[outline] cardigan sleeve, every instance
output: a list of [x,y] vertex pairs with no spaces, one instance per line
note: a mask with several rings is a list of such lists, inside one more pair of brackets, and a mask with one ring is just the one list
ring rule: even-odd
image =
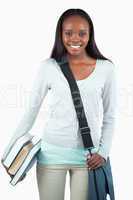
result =
[[113,138],[115,125],[116,111],[118,100],[117,96],[118,92],[117,75],[116,67],[114,64],[110,63],[108,67],[110,67],[110,69],[105,82],[103,91],[102,95],[103,109],[103,118],[101,131],[101,135],[99,145],[98,153],[107,161],[112,144],[112,140]]
[[32,128],[38,113],[41,106],[42,102],[48,91],[49,87],[48,76],[47,72],[48,64],[48,59],[46,59],[41,61],[40,62],[37,70],[37,74],[36,74],[33,82],[31,88],[29,95],[29,100],[27,108],[24,112],[24,113],[21,119],[8,144],[6,148],[2,157],[3,160],[5,156],[6,156],[12,145],[16,140],[18,138],[23,135],[28,134],[28,133],[31,129]]

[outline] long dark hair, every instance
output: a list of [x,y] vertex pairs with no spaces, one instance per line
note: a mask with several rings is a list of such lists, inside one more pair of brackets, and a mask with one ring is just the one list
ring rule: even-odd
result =
[[101,59],[108,60],[112,62],[111,60],[103,56],[98,49],[95,41],[94,34],[94,28],[93,23],[90,17],[84,10],[75,8],[77,9],[69,9],[64,12],[60,17],[57,23],[55,38],[55,40],[51,55],[50,56],[50,57],[55,59],[57,62],[61,62],[63,57],[65,57],[67,53],[67,52],[62,41],[62,25],[65,19],[69,17],[70,16],[74,15],[78,15],[86,19],[88,22],[90,30],[90,36],[89,41],[86,47],[86,51],[88,55],[96,59]]

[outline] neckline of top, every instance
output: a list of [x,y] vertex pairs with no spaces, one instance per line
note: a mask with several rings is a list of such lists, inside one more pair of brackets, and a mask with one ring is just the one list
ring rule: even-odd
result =
[[92,74],[91,72],[87,77],[83,79],[82,79],[77,80],[79,79],[75,79],[77,83],[80,83],[85,81],[93,77],[95,74],[97,70],[98,63],[99,59],[96,59],[96,63],[93,71],[92,70]]
[[[87,76],[86,78],[77,80],[78,79],[75,79],[76,83],[80,83],[79,84],[87,80],[92,78],[96,73],[98,66],[98,62],[99,64],[100,59],[97,58],[96,61],[95,67],[92,73]],[[54,60],[58,67],[59,67],[59,65],[55,59]],[[60,70],[61,70],[61,69],[60,68]]]

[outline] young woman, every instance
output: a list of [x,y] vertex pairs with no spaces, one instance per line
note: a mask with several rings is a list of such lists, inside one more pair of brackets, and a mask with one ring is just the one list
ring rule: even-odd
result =
[[[37,170],[37,178],[40,200],[63,200],[64,196],[67,170],[70,175],[70,200],[87,200],[88,192],[88,168],[92,170],[97,168],[104,164],[108,158],[111,147],[115,121],[116,97],[116,86],[115,65],[101,54],[97,47],[94,36],[94,29],[92,21],[89,15],[84,10],[78,9],[68,9],[61,15],[57,24],[55,40],[54,46],[50,58],[45,59],[40,62],[39,72],[36,77],[31,98],[29,110],[25,114],[13,137],[12,142],[19,136],[28,133],[34,122],[41,105],[46,95],[48,96],[46,108],[45,112],[46,118],[44,122],[45,126],[43,130],[41,149],[38,155]],[[92,155],[89,154],[88,150],[84,148],[82,139],[79,130],[79,126],[68,83],[60,68],[59,64],[64,56],[68,59],[69,65],[75,78],[80,91],[88,123],[91,130],[91,136],[95,147],[92,151]]]

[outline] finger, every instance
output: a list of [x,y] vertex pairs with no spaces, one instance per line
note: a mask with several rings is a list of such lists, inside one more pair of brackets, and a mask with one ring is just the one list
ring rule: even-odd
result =
[[94,153],[89,157],[89,155],[86,157],[89,158],[91,160],[95,158],[100,158],[102,157],[98,155],[100,154]]
[[95,165],[100,164],[100,161],[98,160],[94,160],[90,162],[88,162],[88,166],[91,168],[97,166]]
[[98,160],[96,161],[100,160],[99,161],[104,163],[105,161],[105,159],[100,156],[96,154],[94,155],[92,155],[94,156],[89,159],[86,160],[91,163],[92,162],[95,160],[95,161]]
[[93,162],[88,162],[88,166],[91,168],[97,164],[99,162],[97,161],[91,161]]
[[99,157],[94,156],[92,159],[87,160],[88,162],[88,164],[92,165],[94,163],[98,161],[100,161]]
[[101,166],[101,163],[98,162],[94,164],[90,166],[89,165],[90,171],[92,168],[92,170],[97,168]]
[[103,162],[103,160],[95,158],[96,159],[94,159],[91,161],[89,162],[88,160],[88,164],[91,168],[93,165],[99,164],[102,164]]
[[91,165],[89,164],[90,169],[91,168],[95,168],[97,165],[101,164],[97,161],[93,163]]
[[98,165],[94,167],[94,169],[98,168],[102,166],[101,162],[100,164],[96,164]]
[[92,169],[98,168],[98,167],[103,165],[104,163],[104,159],[100,156],[97,154],[93,154],[93,157],[91,159],[87,160],[88,164],[87,162],[89,168]]

